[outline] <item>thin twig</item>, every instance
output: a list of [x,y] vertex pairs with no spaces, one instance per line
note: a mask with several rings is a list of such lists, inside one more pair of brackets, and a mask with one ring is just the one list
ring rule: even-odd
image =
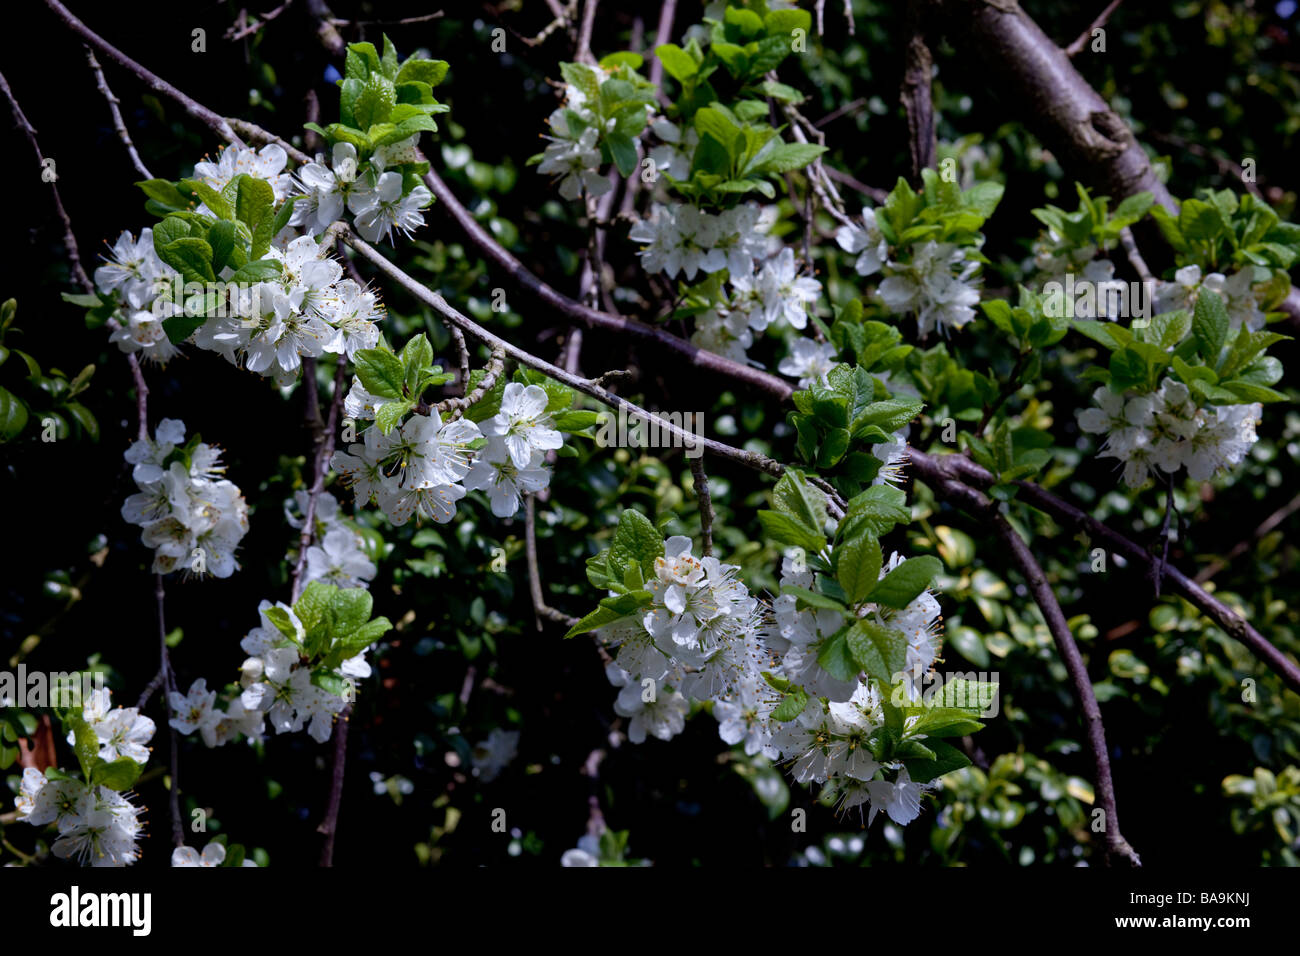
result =
[[283,4],[271,11],[253,19],[244,27],[236,32],[237,28],[233,26],[224,33],[224,38],[233,42],[241,40],[250,35],[258,33],[265,25],[276,18],[292,4],[292,0],[286,0]]
[[921,186],[921,170],[934,167],[937,146],[931,84],[933,59],[925,37],[925,15],[922,10],[923,0],[909,0],[908,19],[911,31],[905,58],[905,69],[900,97],[905,110],[908,125],[913,185]]
[[1217,558],[1198,573],[1195,579],[1196,583],[1203,584],[1212,578],[1235,558],[1246,552],[1251,545],[1261,539],[1298,510],[1300,510],[1300,494],[1275,511],[1259,525],[1248,539],[1240,541],[1220,559]]
[[65,25],[92,46],[114,62],[133,73],[156,93],[161,93],[176,101],[191,115],[216,131],[227,141],[242,145],[242,141],[224,118],[196,101],[127,56],[90,29],[75,16],[58,0],[46,0],[47,5]]
[[1126,226],[1120,230],[1120,241],[1130,263],[1141,280],[1145,283],[1153,281],[1153,276],[1138,247],[1134,236],[1130,227]]
[[[445,400],[434,406],[440,414],[454,413],[458,415],[472,406],[483,398],[495,385],[504,368],[505,352],[499,348],[494,348],[489,363],[485,368],[484,377],[474,389],[462,396]],[[465,380],[468,388],[468,375]]]
[[538,631],[542,631],[541,617],[562,623],[569,627],[577,623],[579,619],[551,607],[545,601],[541,583],[536,547],[534,494],[529,493],[525,495],[525,538],[530,590],[534,611],[538,618],[536,622]]
[[703,541],[703,556],[712,556],[712,528],[714,517],[709,489],[707,476],[704,469],[702,456],[696,456],[689,459],[693,477],[693,484],[698,503]]
[[162,574],[155,573],[155,594],[159,635],[160,669],[163,676],[163,685],[166,690],[164,697],[168,719],[170,767],[169,807],[174,847],[183,847],[185,840],[179,801],[179,775],[178,732],[170,722],[175,713],[172,703],[172,694],[179,694],[170,660],[165,621],[165,594]]
[[102,69],[90,47],[84,46],[88,62],[95,74],[98,88],[108,103],[115,129],[138,173],[147,181],[154,178],[144,164],[135,147],[127,129],[119,107],[120,101],[112,92],[108,85]]
[[784,473],[784,465],[760,453],[743,450],[693,433],[642,408],[590,380],[576,375],[543,360],[495,335],[455,309],[439,294],[412,278],[349,229],[341,235],[345,240],[390,279],[471,335],[494,348],[500,348],[507,356],[595,399],[616,410],[622,409],[648,423],[654,423],[664,432],[675,437],[688,449],[701,444],[705,451],[778,476]]
[[1024,576],[1049,628],[1070,678],[1076,699],[1083,713],[1088,741],[1096,773],[1097,797],[1103,811],[1107,863],[1116,857],[1124,859],[1132,866],[1142,866],[1138,854],[1122,835],[1118,821],[1115,792],[1102,716],[1085,663],[1056,597],[1040,565],[1024,540],[994,506],[988,512],[996,533],[1009,548],[1012,558]]
[[1102,28],[1116,9],[1121,4],[1122,0],[1112,0],[1095,20],[1071,43],[1065,49],[1065,54],[1071,58],[1077,56],[1088,44],[1092,37],[1093,31]]
[[599,0],[585,0],[582,20],[580,25],[575,56],[576,62],[592,65],[597,63],[591,49],[591,42],[595,16]]
[[323,843],[319,864],[322,867],[332,867],[345,773],[349,720],[352,708],[351,704],[347,704],[340,713],[334,728],[335,744],[332,762],[331,783],[325,816],[316,830],[325,836]]

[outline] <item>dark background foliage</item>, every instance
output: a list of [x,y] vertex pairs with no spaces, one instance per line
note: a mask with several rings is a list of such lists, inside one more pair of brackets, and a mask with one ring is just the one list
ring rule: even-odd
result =
[[[392,530],[366,514],[392,548],[372,585],[377,611],[399,622],[353,717],[337,864],[554,862],[584,831],[593,797],[612,828],[630,831],[629,856],[667,863],[785,864],[795,858],[852,862],[1071,863],[1096,857],[1086,819],[1091,769],[1064,674],[1022,583],[980,528],[916,488],[925,518],[892,546],[944,557],[950,668],[1000,671],[1004,713],[975,739],[994,766],[988,775],[968,775],[907,831],[845,819],[723,746],[709,714],[696,714],[679,740],[612,747],[613,695],[591,643],[536,626],[528,595],[520,520],[501,522],[472,502],[448,526]],[[59,223],[24,136],[6,120],[2,298],[18,299],[19,347],[71,375],[88,363],[97,369],[84,401],[100,423],[98,442],[78,430],[51,445],[29,436],[3,449],[4,573],[0,586],[0,660],[21,654],[33,669],[105,668],[117,702],[131,704],[158,666],[147,551],[117,512],[132,483],[120,456],[135,432],[130,378],[122,355],[57,294],[72,289]],[[1079,632],[1103,701],[1125,834],[1149,861],[1213,860],[1226,864],[1295,863],[1300,785],[1271,805],[1224,793],[1224,777],[1300,765],[1300,706],[1241,649],[1132,569],[1090,575],[1087,543],[1024,512],[1068,615],[1086,615]],[[1181,198],[1204,186],[1240,188],[1231,164],[1255,157],[1263,194],[1289,219],[1298,189],[1293,143],[1300,120],[1295,3],[1123,4],[1108,25],[1108,53],[1079,56],[1078,67],[1167,164],[1171,190]],[[586,236],[579,211],[525,164],[556,101],[552,80],[573,44],[562,30],[537,48],[522,43],[550,21],[543,3],[446,3],[438,20],[342,27],[345,40],[393,38],[403,56],[422,49],[452,65],[439,97],[452,107],[425,151],[469,209],[540,277],[573,295]],[[236,677],[240,639],[257,621],[257,601],[288,596],[284,500],[300,486],[311,436],[303,424],[301,389],[290,395],[203,352],[148,371],[151,425],[172,416],[220,446],[253,511],[238,574],[226,581],[168,582],[167,623],[184,634],[172,651],[181,687],[202,676],[215,686]],[[338,101],[326,71],[342,65],[316,42],[307,2],[295,2],[254,36],[226,41],[240,4],[72,4],[92,29],[211,108],[298,137],[313,93],[327,119]],[[2,69],[51,158],[88,272],[123,228],[135,233],[150,220],[79,44],[39,3],[22,0]],[[1296,654],[1294,516],[1256,541],[1250,532],[1292,498],[1300,417],[1280,405],[1267,409],[1257,451],[1233,483],[1179,490],[1188,525],[1172,557],[1188,568],[1250,542],[1215,578],[1220,594],[1236,595],[1267,637]],[[904,30],[897,4],[856,2],[857,35],[849,37],[837,2],[828,5],[825,34],[781,73],[810,96],[810,119],[850,106],[825,127],[835,167],[886,190],[909,169],[906,126],[898,101]],[[976,62],[951,35],[936,54],[940,141],[981,146],[975,170],[1005,182],[1007,195],[986,229],[990,288],[1014,289],[1038,226],[1028,211],[1049,201],[1074,208],[1072,158],[1046,155],[1028,127],[1024,103],[990,94]],[[290,734],[258,748],[181,746],[184,804],[211,810],[210,831],[267,852],[277,866],[315,861],[332,747]],[[577,614],[593,604],[581,561],[600,547],[622,506],[675,517],[674,533],[699,531],[686,461],[599,452],[560,462],[537,526],[550,603]],[[782,408],[603,333],[586,333],[583,371],[636,367],[640,378],[626,390],[652,408],[707,411],[713,433],[784,459],[792,454]],[[1115,525],[1150,541],[1163,515],[1158,494],[1121,494],[1108,462],[1095,460],[1072,420],[1089,390],[1077,381],[1093,350],[1069,338],[1018,413],[1047,423],[1061,446],[1049,479]],[[491,290],[504,285],[435,205],[402,261],[456,305],[542,357],[556,358],[567,324],[507,285],[509,313],[490,311]],[[140,153],[155,176],[177,179],[220,145],[207,130],[101,57]],[[752,587],[774,587],[775,552],[752,543],[767,481],[734,465],[709,463],[722,556],[746,567]],[[592,46],[597,55],[628,47],[632,32],[653,38],[658,3],[603,3]],[[625,312],[650,320],[667,310],[640,273],[623,225],[608,242]],[[470,748],[497,725],[520,730],[520,756],[491,784],[466,775]],[[144,863],[162,864],[168,851],[162,726],[150,774],[138,788],[152,820]],[[408,295],[386,291],[391,341],[426,330],[440,355],[452,355],[445,330]],[[1062,45],[1088,25],[1102,3],[1028,2],[1024,7]],[[980,322],[953,343],[971,367],[1009,368],[1012,355]],[[832,241],[824,240],[817,267],[837,304],[863,291]],[[389,22],[430,13],[430,3],[333,3],[338,18]],[[21,391],[24,369],[12,360],[0,369],[0,383]],[[1259,705],[1240,703],[1242,678],[1260,680]],[[938,422],[914,425],[913,443],[937,441]],[[791,807],[808,809],[808,833],[790,833]],[[699,18],[699,4],[684,2],[674,35]],[[30,850],[35,833],[9,826],[6,838]],[[504,808],[512,834],[492,833],[491,812]],[[496,546],[510,558],[504,576],[487,568]],[[507,29],[507,54],[491,51],[494,27]],[[193,52],[191,31],[202,28],[208,50]],[[771,363],[778,353],[767,343],[754,356]]]

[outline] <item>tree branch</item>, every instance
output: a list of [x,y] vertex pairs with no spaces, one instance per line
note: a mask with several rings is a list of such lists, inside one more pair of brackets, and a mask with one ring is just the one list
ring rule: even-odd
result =
[[706,557],[712,555],[712,526],[714,518],[707,477],[704,469],[702,456],[697,456],[690,459],[690,465],[693,477],[693,486],[698,502],[703,540],[703,553]]
[[189,114],[207,125],[229,142],[243,145],[242,141],[223,117],[202,105],[127,56],[91,30],[58,0],[46,0],[46,4],[65,25],[89,44],[114,62],[133,73],[155,92],[168,96],[181,105]]
[[[541,583],[536,547],[535,520],[535,495],[529,492],[525,497],[525,540],[531,598],[535,614],[571,627],[580,620],[551,607],[545,601]],[[542,630],[540,618],[537,622],[538,631]]]
[[[1053,637],[1070,679],[1074,695],[1083,712],[1087,738],[1095,769],[1098,800],[1103,808],[1108,864],[1113,856],[1123,857],[1136,867],[1141,865],[1138,856],[1124,839],[1119,829],[1113,783],[1101,713],[1085,664],[1062,611],[1041,567],[1022,537],[1010,524],[992,500],[951,473],[943,464],[960,456],[952,455],[940,460],[926,457],[918,471],[926,482],[943,498],[961,507],[979,520],[988,523],[1010,551],[1012,559],[1021,571]],[[913,451],[914,465],[919,456]]]
[[[1300,667],[1228,606],[1204,590],[1194,581],[1171,564],[1165,564],[1161,575],[1172,589],[1208,616],[1228,635],[1242,643],[1263,663],[1296,692],[1300,694]],[[1110,528],[1072,504],[1031,482],[1019,480],[1012,482],[1019,490],[1017,495],[1020,500],[1035,507],[1069,527],[1086,531],[1092,539],[1104,543],[1108,550],[1121,554],[1147,568],[1156,560],[1144,547]],[[963,455],[956,454],[936,456],[911,448],[910,457],[915,473],[932,486],[946,478],[982,490],[996,483],[993,475]]]

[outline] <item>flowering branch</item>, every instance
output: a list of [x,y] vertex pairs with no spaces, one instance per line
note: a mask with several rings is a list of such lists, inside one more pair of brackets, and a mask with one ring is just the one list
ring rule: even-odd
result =
[[[166,638],[165,613],[165,590],[161,574],[156,574],[154,591],[159,638],[160,669],[157,676],[147,686],[141,700],[143,705],[156,687],[163,687],[165,705],[169,718],[172,714],[170,692],[176,690]],[[95,288],[82,266],[78,246],[73,229],[56,184],[51,182],[53,201],[64,228],[64,242],[74,276],[85,293],[94,294]],[[182,846],[184,839],[179,804],[179,757],[176,730],[169,725],[170,769],[169,807],[174,846]],[[128,354],[127,359],[136,387],[137,433],[139,440],[148,439],[148,416],[147,399],[149,392],[139,361],[134,354]],[[40,149],[35,130],[27,119],[4,77],[0,73],[0,88],[10,104],[18,124],[23,128],[36,155],[39,165],[44,166],[44,158]],[[109,319],[110,329],[118,326],[117,320]]]
[[388,277],[464,331],[525,366],[536,369],[556,380],[616,410],[625,410],[629,416],[656,424],[662,431],[677,438],[689,448],[700,446],[709,453],[732,459],[752,468],[777,476],[784,474],[784,465],[757,452],[746,451],[690,432],[605,389],[593,380],[581,377],[545,361],[495,335],[452,307],[443,297],[409,276],[379,252],[348,229],[341,233],[342,238]]

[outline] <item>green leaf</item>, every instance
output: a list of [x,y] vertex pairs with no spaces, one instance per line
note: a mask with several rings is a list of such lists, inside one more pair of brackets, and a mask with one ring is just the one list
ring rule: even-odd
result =
[[364,388],[372,394],[382,398],[399,399],[403,397],[403,386],[405,371],[401,361],[390,351],[378,348],[358,350],[353,359],[356,373]]
[[1198,351],[1212,367],[1218,368],[1220,355],[1228,334],[1229,324],[1229,317],[1222,299],[1218,294],[1208,289],[1203,288],[1197,298],[1192,321],[1192,334]]
[[932,740],[927,743],[935,755],[935,759],[904,759],[904,764],[907,768],[910,776],[915,782],[927,782],[948,773],[971,765],[971,761],[960,750],[940,740]]
[[130,758],[122,757],[110,762],[96,756],[91,773],[91,779],[95,785],[106,787],[111,790],[120,792],[131,789],[137,781],[141,773],[141,766]]
[[871,426],[879,427],[886,432],[896,431],[913,420],[925,408],[922,401],[909,401],[890,399],[867,405],[855,418],[851,425],[851,429],[855,437]]
[[808,697],[802,688],[795,687],[784,697],[770,715],[773,720],[784,722],[796,719],[803,711],[807,705]]
[[882,626],[871,619],[863,618],[856,621],[848,630],[846,637],[847,645],[857,667],[886,685],[891,685],[897,675],[905,671],[906,663],[907,640],[902,631]]
[[180,181],[180,186],[191,191],[211,210],[213,214],[222,219],[232,219],[232,209],[226,198],[214,188],[201,180],[186,179]]
[[571,410],[557,413],[553,418],[553,424],[557,430],[569,433],[576,433],[595,426],[600,423],[600,416],[597,412],[585,410]]
[[851,681],[855,679],[860,669],[849,645],[847,637],[849,629],[844,628],[823,641],[817,659],[820,666],[838,680]]
[[396,103],[396,91],[392,81],[382,75],[371,75],[363,84],[353,105],[354,122],[359,129],[368,130],[372,127],[387,121]]
[[904,608],[932,583],[936,575],[943,570],[942,561],[932,556],[920,556],[907,559],[886,574],[880,581],[872,595],[872,601],[894,608]]
[[314,670],[311,675],[311,684],[337,697],[346,697],[348,693],[348,682],[342,677],[328,670]]
[[623,177],[630,176],[637,168],[638,157],[636,143],[631,137],[624,133],[616,131],[606,134],[605,139],[619,173]]
[[825,549],[826,541],[824,536],[815,532],[802,522],[790,515],[770,510],[759,510],[758,517],[768,539],[778,543],[801,548],[810,555],[814,555]]
[[254,260],[261,259],[270,247],[273,236],[271,230],[275,217],[273,212],[274,194],[272,187],[267,181],[242,174],[237,180],[235,207],[236,217],[248,227],[253,237],[249,257]]
[[761,162],[745,170],[746,174],[752,175],[763,174],[781,174],[801,169],[811,163],[826,151],[826,147],[814,144],[796,143],[782,143],[768,150]]
[[412,58],[403,63],[396,77],[396,82],[399,86],[404,83],[413,82],[420,82],[425,83],[432,88],[441,84],[447,75],[449,68],[447,61],[437,60],[416,59]]
[[792,516],[820,535],[826,524],[827,518],[825,498],[823,493],[811,486],[800,472],[789,468],[777,482],[773,490],[773,502],[776,509]]
[[282,269],[281,263],[277,260],[271,259],[259,259],[250,261],[235,271],[226,281],[231,284],[239,283],[250,284],[265,281],[273,281],[281,275]]
[[212,250],[212,268],[215,274],[219,274],[229,262],[235,248],[236,236],[236,228],[235,223],[228,220],[220,220],[212,225],[207,234],[207,241]]
[[139,182],[135,184],[142,189],[147,197],[173,210],[187,209],[191,203],[189,197],[170,181],[162,179],[153,179]]
[[186,341],[192,333],[205,323],[206,317],[202,315],[193,315],[181,314],[166,318],[162,322],[163,329],[172,344],[180,344]]
[[28,420],[28,412],[26,406],[16,397],[6,389],[0,386],[0,441],[8,442],[17,437],[22,431]]
[[696,75],[698,67],[694,59],[684,50],[674,44],[665,44],[657,47],[655,52],[667,72],[676,80],[681,83]]
[[214,281],[215,277],[212,265],[213,251],[209,243],[200,238],[187,237],[174,240],[156,251],[160,258],[182,275],[185,282],[208,283]]
[[837,546],[835,550],[837,580],[844,589],[849,605],[856,605],[862,602],[876,587],[883,560],[881,548],[877,539],[869,534],[861,534]]
[[803,30],[806,36],[811,29],[811,15],[808,11],[799,9],[784,9],[782,10],[770,10],[763,17],[763,23],[766,33],[770,36],[783,35],[783,39],[790,39],[795,29]]
[[626,613],[620,613],[602,605],[582,618],[565,633],[565,639],[571,638],[578,635],[607,626],[628,616]]
[[635,562],[640,565],[644,579],[651,579],[655,573],[655,560],[664,554],[663,538],[652,522],[636,509],[624,509],[622,513],[610,547],[607,561],[610,573],[619,580],[623,579],[629,563]]
[[780,593],[795,596],[800,604],[804,605],[846,613],[848,610],[843,603],[824,594],[802,587],[787,584],[781,586]]
[[380,640],[386,632],[392,629],[392,623],[385,617],[381,616],[364,624],[344,637],[336,639],[336,649],[341,652],[342,659],[347,659],[355,656],[372,644]]

